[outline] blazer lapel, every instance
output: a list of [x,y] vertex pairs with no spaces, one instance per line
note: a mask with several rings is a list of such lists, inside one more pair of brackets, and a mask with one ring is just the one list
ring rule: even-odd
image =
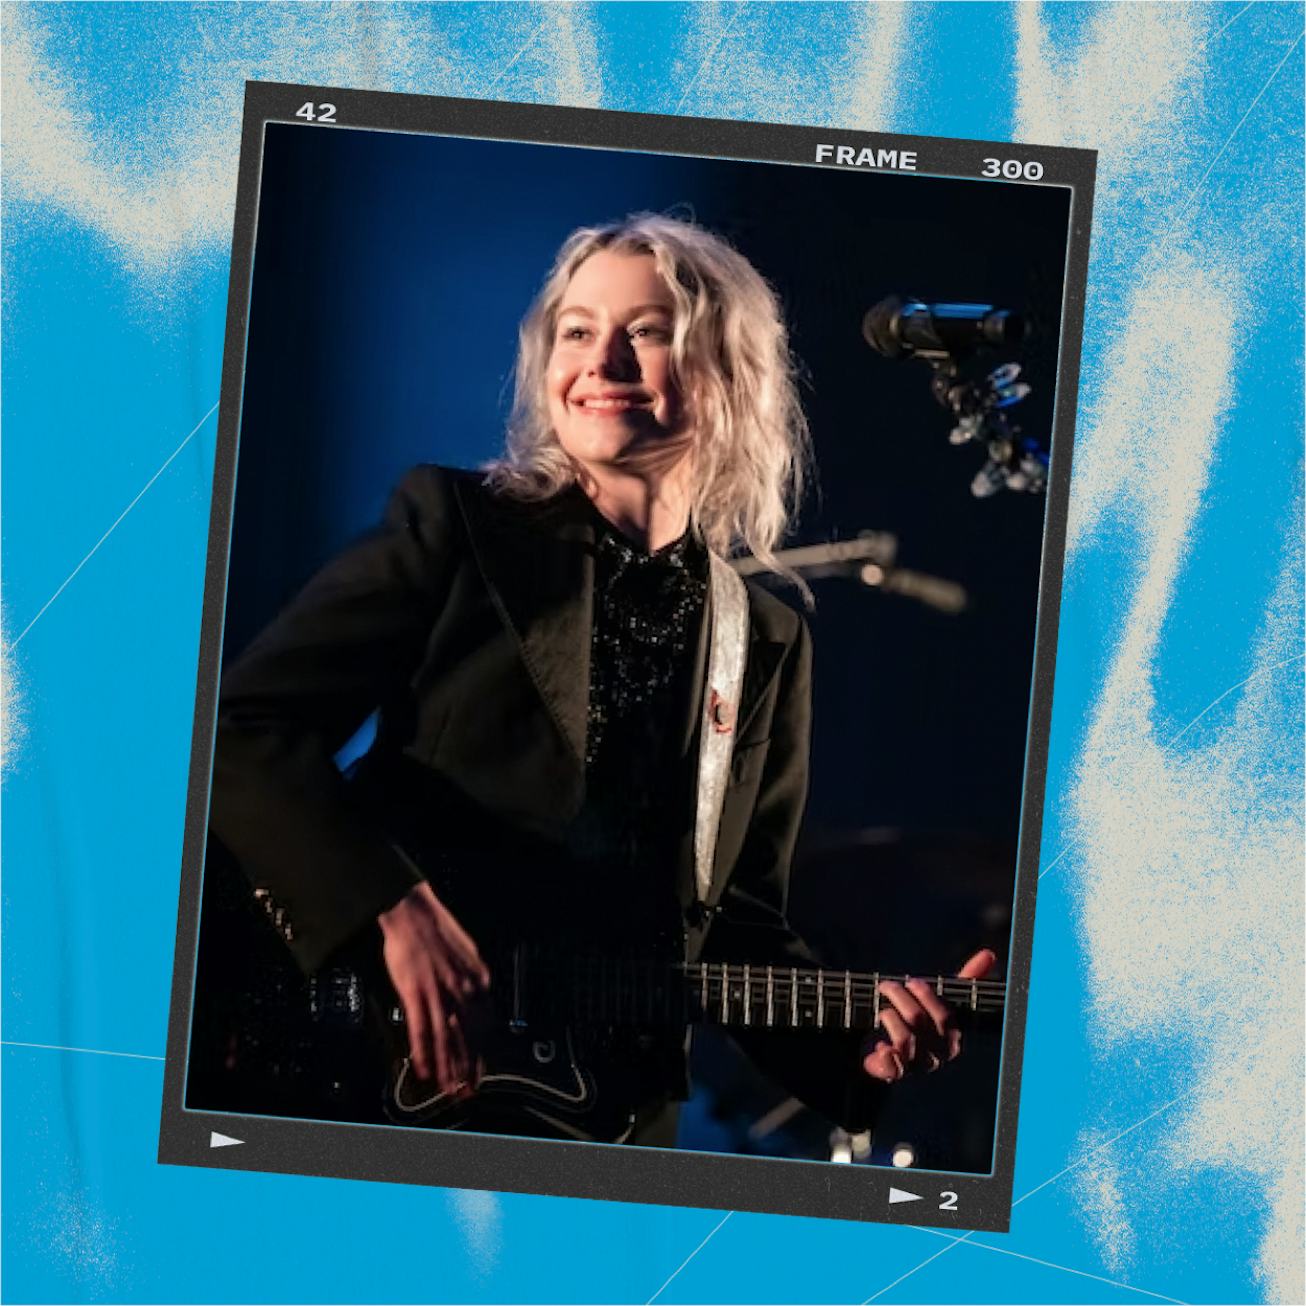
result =
[[595,531],[588,503],[577,489],[542,504],[494,498],[480,488],[460,485],[459,497],[477,563],[505,625],[514,633],[525,665],[553,721],[566,740],[578,766],[583,766],[586,746]]

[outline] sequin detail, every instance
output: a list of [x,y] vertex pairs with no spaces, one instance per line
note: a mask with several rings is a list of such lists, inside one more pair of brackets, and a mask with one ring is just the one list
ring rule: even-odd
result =
[[652,737],[660,736],[666,728],[658,709],[668,709],[686,669],[686,654],[704,604],[707,589],[705,555],[689,534],[651,555],[642,552],[610,529],[599,537],[596,560],[586,758],[589,769],[598,764],[618,722],[625,736],[640,718]]

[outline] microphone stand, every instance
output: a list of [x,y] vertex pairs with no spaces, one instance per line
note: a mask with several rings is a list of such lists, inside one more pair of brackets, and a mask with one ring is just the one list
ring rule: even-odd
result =
[[[910,598],[940,612],[953,615],[965,610],[969,601],[966,589],[954,581],[896,566],[897,536],[887,532],[864,531],[852,540],[779,550],[774,556],[783,566],[809,580],[837,577],[853,578],[868,587]],[[754,556],[734,559],[732,564],[741,576],[758,575],[768,570]]]
[[978,498],[990,497],[1004,487],[1017,492],[1042,493],[1047,489],[1048,455],[1035,440],[1024,435],[1020,427],[1008,417],[1008,411],[1023,400],[1032,389],[1021,377],[1020,364],[1011,361],[976,379],[965,379],[956,359],[946,356],[928,359],[934,371],[930,389],[938,404],[951,411],[958,421],[949,434],[950,444],[959,445],[973,441],[984,445],[989,458],[973,479],[970,490]]

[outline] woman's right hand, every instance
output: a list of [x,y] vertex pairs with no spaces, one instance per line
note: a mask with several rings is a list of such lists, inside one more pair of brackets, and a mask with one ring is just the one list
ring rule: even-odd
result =
[[483,1010],[490,977],[473,940],[435,894],[429,882],[422,881],[392,908],[377,917],[384,939],[383,958],[404,1013],[408,1033],[411,1065],[419,1078],[433,1079],[441,1092],[471,1094],[479,1081],[482,1068],[474,1046],[476,1025]]

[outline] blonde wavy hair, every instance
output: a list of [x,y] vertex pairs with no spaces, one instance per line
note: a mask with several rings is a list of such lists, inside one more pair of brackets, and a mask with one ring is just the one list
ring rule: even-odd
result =
[[670,367],[696,427],[690,524],[707,546],[724,557],[747,550],[772,571],[790,575],[773,557],[795,514],[811,464],[809,431],[796,389],[796,370],[777,295],[754,267],[722,238],[689,221],[652,213],[636,213],[619,222],[575,230],[564,242],[538,296],[521,323],[514,379],[514,398],[503,456],[486,467],[488,483],[499,491],[530,501],[549,498],[576,482],[577,470],[552,429],[545,390],[545,376],[554,338],[558,308],[571,277],[585,260],[598,251],[651,255],[675,302]]

